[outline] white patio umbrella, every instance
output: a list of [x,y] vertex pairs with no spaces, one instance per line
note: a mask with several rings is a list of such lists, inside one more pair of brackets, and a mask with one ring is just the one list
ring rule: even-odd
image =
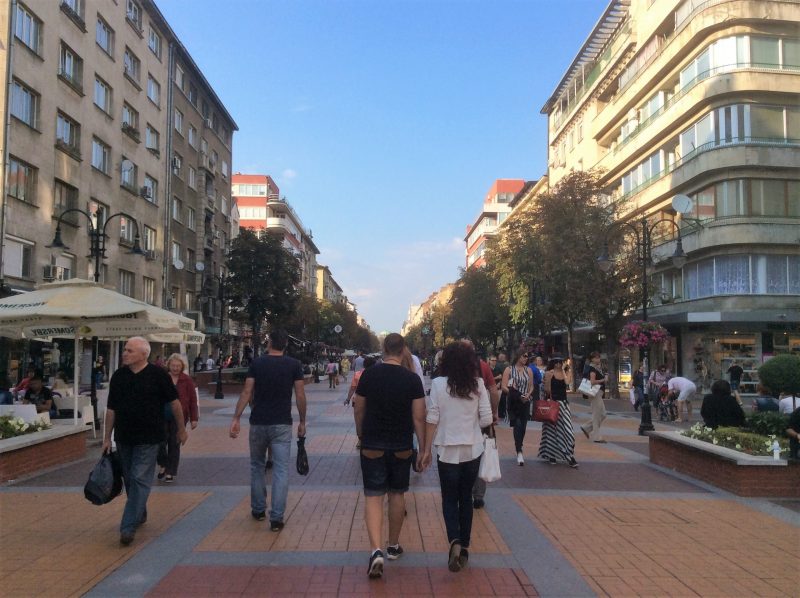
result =
[[95,337],[114,340],[127,338],[131,336],[143,336],[157,342],[179,342],[200,345],[204,340],[204,335],[194,330],[194,320],[129,297],[90,281],[77,279],[40,285],[37,290],[0,300],[0,335],[9,337],[48,340],[55,338],[72,337],[75,342],[74,377],[74,418],[77,426],[78,388],[79,370],[78,363],[79,339]]

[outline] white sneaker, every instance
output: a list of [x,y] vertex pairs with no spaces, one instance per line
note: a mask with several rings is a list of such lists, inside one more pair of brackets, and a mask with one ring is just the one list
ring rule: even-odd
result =
[[522,452],[518,452],[517,455],[517,462],[519,466],[524,466],[524,461],[523,454]]

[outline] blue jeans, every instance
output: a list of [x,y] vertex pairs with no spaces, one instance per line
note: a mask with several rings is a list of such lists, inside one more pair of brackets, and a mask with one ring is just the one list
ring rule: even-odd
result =
[[151,489],[152,480],[154,475],[159,444],[130,445],[117,442],[117,448],[121,463],[127,498],[120,526],[120,533],[133,533],[146,513],[146,505]]
[[273,466],[271,472],[272,477],[270,521],[282,521],[287,502],[289,469],[291,451],[292,425],[250,425],[249,432],[250,461],[251,469],[251,510],[256,513],[266,512],[266,487],[265,468],[267,448],[272,448]]
[[471,461],[456,464],[444,463],[437,458],[437,466],[439,475],[442,498],[442,509],[448,540],[448,543],[458,539],[463,548],[468,548],[470,544],[473,515],[472,489],[478,476],[481,456]]

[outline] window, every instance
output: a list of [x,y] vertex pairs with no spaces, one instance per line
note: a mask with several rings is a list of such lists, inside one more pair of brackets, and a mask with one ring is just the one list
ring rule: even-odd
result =
[[788,181],[787,186],[787,199],[788,211],[787,215],[791,217],[800,217],[800,181]]
[[82,77],[83,61],[71,48],[62,42],[60,47],[59,62],[59,76],[76,89],[82,90]]
[[85,24],[83,20],[84,10],[83,3],[84,5],[84,0],[60,0],[60,6],[62,10],[66,14],[85,32]]
[[4,242],[3,265],[3,275],[19,278],[32,278],[33,274],[32,269],[34,244],[28,241],[12,239],[7,234]]
[[194,305],[194,294],[190,291],[185,291],[184,296],[184,305],[186,309],[188,309],[192,306]]
[[57,145],[63,149],[67,149],[73,153],[79,154],[80,144],[80,125],[75,121],[63,113],[59,112],[57,116],[56,141]]
[[751,214],[754,216],[782,216],[786,215],[785,199],[785,182],[780,180],[751,180]]
[[37,128],[38,124],[39,98],[38,94],[23,84],[14,79],[12,87],[11,110],[12,115],[32,128]]
[[138,169],[137,165],[122,155],[121,168],[121,185],[129,190],[136,192],[137,191]]
[[719,295],[740,294],[750,294],[750,275],[749,271],[750,261],[749,256],[745,255],[732,255],[730,256],[718,256],[714,258],[715,266],[715,294]]
[[175,130],[182,135],[183,133],[183,114],[180,110],[176,108],[174,114],[174,122]]
[[227,199],[223,196],[220,196],[220,210],[225,217],[229,216]]
[[176,64],[175,69],[175,75],[174,79],[175,83],[179,89],[184,90],[185,78],[185,73],[180,64]]
[[92,167],[107,175],[110,173],[110,147],[95,136],[92,141]]
[[189,124],[188,133],[188,141],[190,146],[196,149],[197,147],[197,129],[193,126]]
[[124,74],[138,84],[140,80],[141,67],[141,63],[137,56],[127,47],[126,47],[123,59],[124,70]]
[[195,269],[196,259],[196,255],[194,250],[187,247],[186,250],[186,258],[185,263],[187,268],[193,270]]
[[120,269],[119,274],[119,280],[118,291],[122,294],[130,297],[134,297],[134,291],[135,273],[126,270]]
[[188,99],[196,109],[198,100],[198,91],[196,86],[190,82],[189,84]]
[[144,227],[143,244],[143,250],[148,251],[154,252],[156,249],[157,239],[156,234],[156,230],[150,227],[145,225]]
[[36,168],[10,155],[9,160],[8,183],[8,194],[17,199],[33,205],[35,201],[36,185],[38,172]]
[[142,9],[139,3],[135,0],[126,0],[126,18],[140,33],[142,29]]
[[160,84],[151,76],[153,75],[148,74],[147,92],[147,96],[156,106],[160,105]]
[[131,245],[135,242],[136,230],[136,226],[134,222],[126,217],[120,217],[120,243],[127,245]]
[[154,29],[151,24],[149,28],[148,39],[148,47],[159,60],[161,59],[162,45],[162,41],[160,36]]
[[196,190],[196,169],[190,166],[188,168],[188,178],[187,183],[190,188]]
[[123,103],[122,118],[123,129],[138,130],[139,120],[139,113],[131,106],[126,102]]
[[765,66],[775,66],[779,64],[779,39],[775,37],[763,37],[753,36],[751,39],[751,62],[754,67]]
[[737,216],[746,215],[744,198],[742,190],[743,185],[741,180],[731,180],[717,184],[715,188],[716,204],[716,217]]
[[224,179],[228,177],[228,164],[224,159],[221,163],[221,173]]
[[96,27],[96,44],[107,54],[113,57],[114,33],[113,29],[100,17],[98,16]]
[[182,249],[179,243],[172,241],[171,246],[171,258],[173,266],[176,262],[181,262]]
[[24,4],[16,3],[15,28],[15,35],[21,42],[35,53],[40,55],[41,46],[42,21],[36,17]]
[[[78,189],[56,179],[55,181],[54,192],[53,217],[58,218],[64,211],[78,207]],[[72,213],[65,216],[64,220],[73,223],[77,223],[77,213]]]
[[187,207],[186,212],[186,223],[187,227],[191,230],[196,230],[196,225],[195,212],[194,208]]
[[143,186],[146,190],[143,195],[146,200],[152,203],[157,204],[158,188],[158,181],[148,174],[145,174],[144,179]]
[[182,178],[182,172],[181,174],[183,163],[183,158],[179,153],[175,152],[173,157],[172,166],[172,171],[175,176]]
[[91,217],[93,225],[96,229],[102,229],[107,221],[109,209],[106,205],[93,199],[89,202],[88,211]]
[[172,204],[172,218],[178,222],[182,222],[183,210],[183,202],[178,198],[174,196]]
[[784,126],[784,111],[783,107],[775,106],[750,105],[750,137],[758,139],[785,139]]
[[147,277],[143,277],[143,296],[142,300],[146,303],[153,305],[155,301],[155,279]]
[[148,123],[146,126],[145,144],[146,148],[156,153],[160,152],[159,151],[159,145],[160,137],[159,133],[153,126]]
[[112,111],[112,90],[103,80],[96,76],[95,78],[94,95],[94,104],[109,115]]

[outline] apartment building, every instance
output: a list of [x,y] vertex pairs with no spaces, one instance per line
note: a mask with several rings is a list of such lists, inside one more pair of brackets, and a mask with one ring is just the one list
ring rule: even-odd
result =
[[[5,189],[0,227],[3,281],[13,290],[25,291],[46,280],[94,277],[94,260],[88,258],[92,229],[104,236],[105,248],[99,279],[119,292],[166,308],[189,313],[213,302],[217,291],[204,281],[219,273],[229,233],[228,175],[235,122],[152,0],[31,0],[9,3],[0,16],[0,27],[9,32],[3,75],[4,111],[2,141]],[[220,329],[210,309],[206,326],[198,319],[199,329],[212,334]],[[66,248],[50,247],[57,225]],[[137,240],[145,256],[130,253]]]
[[[678,372],[703,384],[724,376],[733,359],[745,367],[744,392],[755,392],[758,365],[776,353],[800,351],[800,47],[800,2],[793,0],[612,0],[542,109],[548,118],[548,178],[553,186],[570,170],[600,168],[611,199],[628,205],[626,219],[641,228],[643,217],[652,231],[653,268],[649,317],[664,324],[673,335],[668,350],[654,359],[673,362]],[[677,269],[667,259],[675,250],[679,230],[688,261]],[[680,195],[691,197],[691,208],[680,214],[673,207],[673,198]]]
[[324,300],[333,303],[347,303],[347,297],[345,296],[341,287],[334,278],[328,266],[320,265],[316,265],[316,285],[315,294],[318,300]]
[[466,268],[485,266],[484,256],[488,239],[494,235],[498,228],[511,212],[510,203],[515,196],[525,185],[525,181],[520,179],[496,179],[485,196],[481,211],[474,222],[466,228],[465,244]]
[[299,216],[286,199],[280,196],[280,189],[269,175],[250,175],[237,173],[232,176],[232,190],[239,212],[239,226],[255,230],[268,230],[282,235],[284,247],[298,259],[301,271],[300,288],[310,294],[316,294],[318,286],[317,274],[318,270],[316,257],[320,252],[314,242],[312,232],[305,228]]

